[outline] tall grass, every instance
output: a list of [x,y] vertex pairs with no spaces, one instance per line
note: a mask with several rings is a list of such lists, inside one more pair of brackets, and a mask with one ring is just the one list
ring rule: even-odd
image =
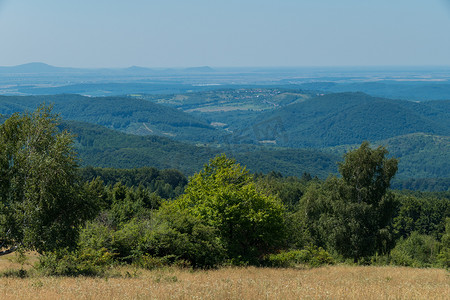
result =
[[194,271],[187,269],[166,268],[153,270],[135,269],[128,267],[114,269],[114,277],[50,277],[39,275],[29,265],[24,267],[28,276],[20,277],[12,271],[22,269],[19,264],[2,257],[0,261],[0,291],[1,299],[306,299],[450,299],[450,277],[448,272],[442,269],[421,269],[398,267],[331,266],[312,269],[284,269],[247,267],[243,268],[226,268],[204,271]]

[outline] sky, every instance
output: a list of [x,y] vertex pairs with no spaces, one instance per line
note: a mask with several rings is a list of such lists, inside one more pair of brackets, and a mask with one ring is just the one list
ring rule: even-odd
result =
[[61,67],[127,67],[135,65],[145,67],[193,67],[200,66],[223,67],[292,67],[315,66],[450,66],[450,0],[230,0],[4,0],[0,0],[0,66],[10,66],[33,62],[42,62]]

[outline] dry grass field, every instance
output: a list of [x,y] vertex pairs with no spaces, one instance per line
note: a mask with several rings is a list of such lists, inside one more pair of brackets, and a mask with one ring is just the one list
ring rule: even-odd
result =
[[[74,277],[43,277],[31,272],[29,277],[6,276],[0,277],[0,299],[199,299],[366,299],[450,299],[450,273],[441,269],[420,269],[393,267],[369,267],[331,266],[313,269],[277,269],[248,267],[244,268],[228,268],[206,271],[197,271],[178,269],[166,269],[149,271],[126,268],[116,270],[116,276],[108,278]],[[12,269],[19,270],[20,266],[4,256],[0,258],[0,274]]]

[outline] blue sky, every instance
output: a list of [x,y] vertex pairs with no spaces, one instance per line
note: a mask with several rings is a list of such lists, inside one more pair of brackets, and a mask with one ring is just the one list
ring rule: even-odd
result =
[[173,67],[210,66],[216,67],[273,66],[450,66],[450,0],[226,0],[126,0],[0,0],[0,65],[6,66],[38,61],[58,66],[83,67],[126,67],[134,65],[149,67]]

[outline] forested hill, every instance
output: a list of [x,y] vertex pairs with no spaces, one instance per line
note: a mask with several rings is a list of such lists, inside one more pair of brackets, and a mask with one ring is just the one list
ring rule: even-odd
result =
[[[394,181],[394,187],[399,188],[444,191],[448,190],[450,186],[450,137],[433,135],[421,133],[415,133],[375,142],[372,146],[383,145],[388,149],[390,156],[399,159],[399,169]],[[338,155],[342,155],[347,152],[360,146],[358,143],[353,145],[344,145],[335,147],[327,148],[326,151]]]
[[277,110],[271,111],[258,116],[256,122],[261,123],[276,118],[282,123],[284,135],[275,135],[267,139],[275,139],[278,145],[294,147],[322,147],[358,143],[367,140],[372,142],[397,136],[420,132],[445,136],[450,136],[450,112],[448,108],[450,101],[416,102],[371,97],[363,93],[341,93],[320,96],[286,106]]
[[342,158],[337,155],[325,153],[317,150],[289,149],[273,149],[260,146],[233,145],[217,148],[196,145],[175,141],[168,138],[155,136],[140,136],[122,133],[97,125],[82,122],[66,121],[61,124],[61,129],[67,129],[76,135],[75,145],[82,166],[125,168],[134,168],[147,166],[156,167],[161,169],[172,168],[178,169],[186,175],[190,175],[200,170],[208,160],[221,153],[226,153],[253,171],[267,173],[271,171],[277,171],[285,175],[295,175],[300,176],[305,172],[325,179],[331,173],[337,173],[337,167],[336,162]]
[[[130,168],[146,166],[161,168],[177,168],[187,175],[197,172],[212,157],[223,152],[256,172],[278,171],[285,175],[300,175],[304,172],[324,178],[337,171],[335,162],[341,159],[342,154],[339,150],[328,152],[329,147],[360,145],[365,139],[375,145],[385,145],[392,155],[400,159],[397,180],[450,178],[448,162],[450,150],[450,100],[419,102],[378,98],[361,93],[345,93],[316,96],[311,93],[259,88],[255,89],[225,90],[214,92],[194,93],[187,95],[153,96],[142,99],[126,97],[109,97],[99,98],[74,95],[36,96],[23,97],[15,96],[0,96],[0,114],[6,115],[27,110],[31,111],[43,103],[55,105],[53,111],[61,114],[62,119],[74,121],[67,125],[78,136],[76,145],[84,166]],[[171,106],[195,112],[195,116]],[[208,124],[215,124],[216,128]]]
[[298,86],[303,89],[318,90],[330,93],[349,92],[355,92],[359,91],[378,97],[384,97],[393,99],[416,100],[422,101],[429,100],[450,100],[450,84],[446,81],[442,82],[434,81],[425,82],[421,81],[394,81],[384,80],[386,81],[348,83],[326,82],[317,82],[301,84]]
[[205,122],[195,117],[176,109],[147,101],[138,99],[123,97],[86,97],[78,95],[66,94],[62,95],[38,96],[28,96],[24,97],[12,96],[0,96],[0,113],[6,115],[27,110],[33,110],[43,103],[48,105],[53,104],[55,113],[60,113],[63,119],[87,122],[102,125],[109,128],[129,133],[144,135],[155,135],[168,136],[178,140],[199,141],[208,141],[216,139],[221,135],[220,130],[209,125]]

